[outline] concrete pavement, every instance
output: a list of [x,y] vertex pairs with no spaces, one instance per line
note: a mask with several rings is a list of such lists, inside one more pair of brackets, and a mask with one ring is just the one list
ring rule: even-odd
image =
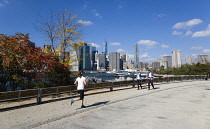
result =
[[49,129],[79,129],[83,128],[88,129],[125,129],[129,128],[154,129],[178,129],[176,128],[185,129],[210,129],[210,90],[205,90],[210,88],[210,81],[203,81],[177,82],[168,84],[164,83],[155,83],[156,89],[148,91],[147,89],[137,90],[134,88],[129,88],[125,89],[119,88],[112,92],[105,92],[109,90],[107,89],[100,90],[101,94],[94,94],[85,96],[85,104],[87,107],[83,109],[80,108],[81,102],[76,102],[71,106],[69,103],[69,99],[65,100],[28,107],[9,111],[1,112],[0,120],[2,129],[11,128],[26,128]]

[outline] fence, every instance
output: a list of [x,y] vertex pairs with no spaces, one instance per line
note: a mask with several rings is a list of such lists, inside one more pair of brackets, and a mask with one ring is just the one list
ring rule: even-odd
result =
[[[71,95],[71,94],[76,92],[77,90],[75,85],[70,85],[68,86],[62,86],[45,88],[33,89],[27,90],[23,90],[7,92],[0,92],[0,102],[13,101],[15,101],[23,99],[33,98],[37,98],[37,104],[41,103],[42,96],[43,97],[44,97],[52,95],[56,95],[67,93]],[[112,91],[114,87],[129,86],[135,87],[136,83],[136,81],[134,80],[127,80],[123,81],[117,81],[101,83],[89,84],[85,87],[85,90],[92,90],[102,88],[109,88],[111,92]],[[167,83],[176,81],[193,80],[202,80],[207,79],[207,76],[205,75],[181,75],[183,76],[161,77],[154,78],[154,83],[161,82],[167,82]],[[147,83],[147,79],[143,79],[142,82],[142,84],[146,84]]]

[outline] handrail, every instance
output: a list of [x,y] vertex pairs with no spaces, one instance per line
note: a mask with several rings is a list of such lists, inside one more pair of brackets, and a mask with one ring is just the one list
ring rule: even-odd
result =
[[[37,104],[41,103],[41,98],[45,96],[53,95],[57,95],[56,96],[60,94],[67,93],[72,94],[70,93],[76,92],[76,86],[74,85],[70,85],[66,86],[61,86],[55,87],[41,88],[35,89],[23,90],[4,92],[0,92],[0,102],[5,102],[13,100],[19,100],[27,98],[37,98]],[[92,90],[102,88],[110,88],[110,91],[112,91],[114,87],[127,86],[131,85],[131,86],[135,87],[136,83],[136,81],[134,80],[127,80],[123,81],[119,81],[107,82],[102,83],[88,84],[85,88],[85,90]],[[154,82],[166,82],[168,83],[174,81],[193,80],[200,80],[205,79],[208,77],[205,75],[174,75],[176,76],[166,77],[162,77],[154,78]],[[147,79],[142,79],[142,84],[146,84],[147,83]]]

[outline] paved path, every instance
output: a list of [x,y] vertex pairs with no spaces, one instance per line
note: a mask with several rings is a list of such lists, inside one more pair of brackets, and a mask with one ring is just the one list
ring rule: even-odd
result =
[[99,90],[103,93],[85,96],[85,104],[88,108],[80,109],[81,102],[76,102],[71,106],[69,103],[69,99],[28,107],[2,112],[0,116],[0,129],[15,128],[13,129],[20,128],[53,129],[99,129],[128,129],[126,128],[146,129],[210,129],[210,90],[205,90],[210,88],[210,81],[202,81],[195,81],[175,83],[163,84],[160,83],[155,85],[156,89],[148,91],[148,89],[136,90],[136,88],[118,89],[112,92],[105,92],[109,89]]

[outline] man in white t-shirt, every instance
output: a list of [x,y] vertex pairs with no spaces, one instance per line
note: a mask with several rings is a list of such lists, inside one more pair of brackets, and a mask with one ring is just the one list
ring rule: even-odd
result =
[[83,103],[84,101],[84,87],[86,84],[86,79],[87,78],[83,77],[83,73],[81,72],[80,71],[79,76],[74,83],[75,84],[77,85],[77,90],[80,95],[80,97],[78,98],[73,99],[70,101],[71,105],[75,102],[73,101],[77,101],[82,100],[82,103],[81,108],[84,108],[85,107]]
[[147,75],[148,83],[148,90],[150,90],[150,83],[152,86],[154,90],[153,78],[154,76],[154,73],[149,70],[148,71]]

